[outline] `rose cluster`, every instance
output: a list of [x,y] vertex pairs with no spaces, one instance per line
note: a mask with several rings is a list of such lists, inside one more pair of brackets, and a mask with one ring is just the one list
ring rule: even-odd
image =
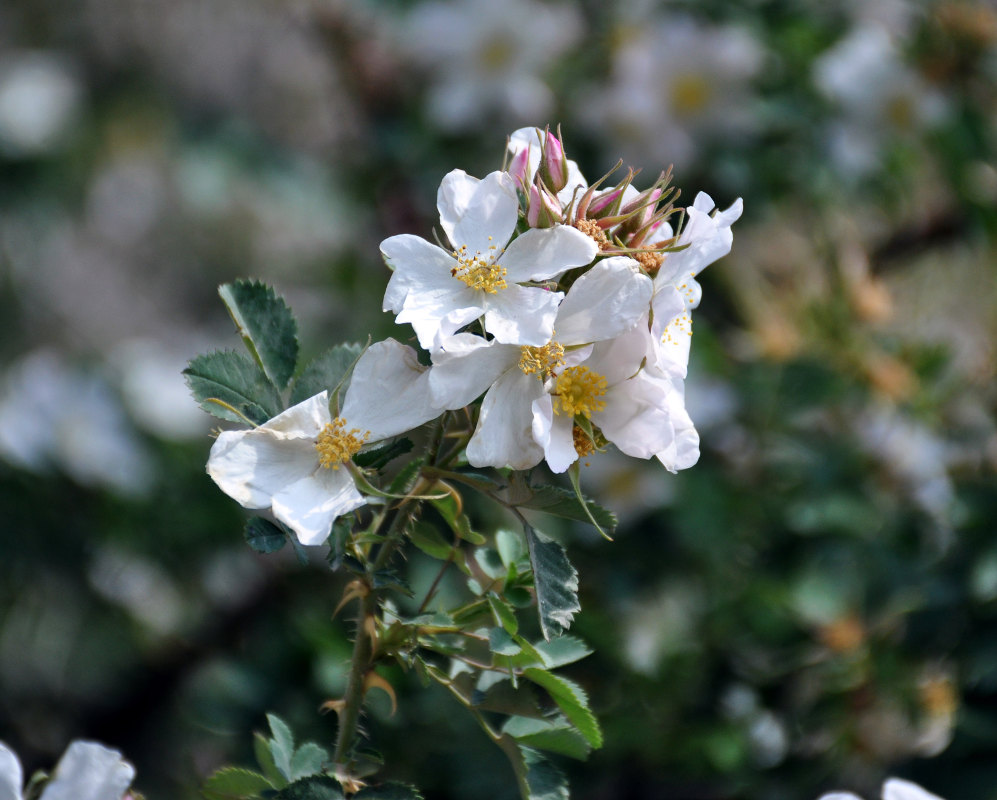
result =
[[247,508],[268,508],[306,544],[323,544],[335,519],[365,503],[352,457],[372,445],[483,398],[465,456],[471,466],[527,470],[544,460],[553,472],[563,472],[578,460],[611,444],[631,457],[656,458],[672,472],[697,462],[700,441],[685,407],[684,388],[691,334],[690,312],[701,300],[696,274],[732,248],[731,224],[741,216],[741,200],[720,213],[702,192],[684,212],[684,223],[673,227],[675,193],[665,173],[643,192],[634,187],[632,169],[615,185],[606,185],[618,168],[590,185],[553,133],[525,127],[510,136],[507,167],[479,179],[457,169],[444,177],[436,198],[445,242],[434,243],[410,234],[389,237],[380,247],[391,272],[382,307],[413,327],[420,345],[430,353],[431,367],[422,367],[412,349],[391,339],[370,346],[357,361],[343,398],[322,392],[253,429],[221,433],[212,448],[207,471],[225,492]]

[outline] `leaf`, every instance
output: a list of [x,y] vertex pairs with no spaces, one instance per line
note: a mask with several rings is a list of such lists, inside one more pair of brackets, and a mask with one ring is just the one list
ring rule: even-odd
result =
[[602,746],[603,738],[599,723],[589,708],[587,695],[580,686],[569,680],[538,668],[527,668],[522,673],[524,677],[545,689],[567,718],[579,731],[594,749]]
[[386,444],[378,446],[366,451],[360,452],[353,456],[353,462],[362,468],[379,470],[395,458],[409,452],[414,448],[411,439],[404,437]]
[[190,391],[203,410],[219,418],[233,422],[262,424],[284,410],[280,396],[257,365],[241,354],[231,351],[215,351],[193,358],[183,372]]
[[580,462],[576,461],[568,470],[568,474],[579,505],[584,512],[588,520],[599,532],[605,538],[611,540],[611,536],[604,528],[593,512],[593,508],[608,515],[611,521],[611,528],[615,531],[616,521],[616,516],[584,497],[580,485]]
[[281,788],[287,784],[287,780],[276,767],[270,747],[270,741],[261,733],[255,732],[253,738],[254,753],[258,764],[271,785],[276,788]]
[[591,749],[588,743],[578,730],[562,719],[548,720],[516,716],[511,716],[504,726],[502,732],[514,738],[521,744],[582,760],[587,758]]
[[538,752],[528,747],[520,747],[526,769],[526,782],[528,790],[528,800],[569,800],[569,791],[567,781],[563,773]]
[[424,463],[424,458],[417,458],[408,462],[401,468],[389,487],[389,493],[393,495],[400,495],[411,491],[415,484],[417,478]]
[[431,500],[431,504],[434,506],[457,536],[475,545],[480,545],[486,542],[485,537],[471,529],[469,519],[460,510],[457,500],[451,493],[444,497]]
[[292,780],[291,759],[294,752],[293,734],[288,726],[276,715],[267,713],[267,717],[272,733],[272,738],[269,743],[272,756],[276,767],[286,779]]
[[219,293],[250,352],[272,383],[279,389],[285,388],[294,372],[298,355],[297,324],[290,310],[282,298],[276,295],[272,288],[260,282],[239,280],[219,287]]
[[423,800],[423,796],[416,788],[409,785],[397,782],[389,782],[378,786],[368,786],[353,796],[352,800]]
[[323,391],[328,391],[331,398],[337,390],[343,395],[349,383],[349,372],[364,349],[360,344],[352,343],[339,345],[328,350],[311,361],[298,376],[293,383],[290,399],[292,405],[303,401]]
[[334,779],[327,776],[309,776],[288,785],[274,796],[274,800],[345,800],[341,785]]
[[522,538],[514,532],[506,529],[500,529],[495,536],[495,545],[504,566],[508,567],[517,563],[524,554]]
[[278,551],[284,547],[287,541],[285,533],[277,526],[265,518],[255,517],[249,520],[245,526],[244,537],[251,548],[255,551],[262,554],[269,554]]
[[514,641],[513,637],[502,628],[497,627],[489,629],[489,647],[492,652],[498,655],[507,656],[513,656],[521,653],[521,647]]
[[296,780],[311,775],[321,774],[325,763],[329,761],[329,755],[327,751],[314,742],[306,742],[294,752],[290,765],[292,780]]
[[573,491],[549,485],[543,485],[531,488],[534,494],[527,500],[519,503],[520,506],[537,510],[556,516],[592,524],[605,535],[614,533],[617,525],[617,517],[613,512],[584,497],[584,506]]
[[567,558],[564,548],[559,544],[545,537],[524,521],[524,526],[533,573],[541,630],[546,640],[562,634],[570,627],[574,614],[581,609],[577,596],[578,584],[578,574]]
[[543,659],[544,665],[549,669],[560,667],[577,661],[589,655],[593,652],[581,639],[571,636],[560,636],[545,642],[539,642],[534,646]]
[[444,560],[449,558],[454,546],[445,540],[436,528],[431,524],[420,521],[410,527],[409,536],[414,545],[423,552],[436,559]]
[[226,767],[218,770],[207,779],[201,788],[202,795],[209,800],[239,800],[243,798],[255,798],[264,790],[274,788],[269,780],[260,774],[249,770],[233,767]]
[[518,631],[518,621],[515,615],[515,612],[511,606],[500,598],[491,593],[486,597],[496,623],[509,634],[515,635]]

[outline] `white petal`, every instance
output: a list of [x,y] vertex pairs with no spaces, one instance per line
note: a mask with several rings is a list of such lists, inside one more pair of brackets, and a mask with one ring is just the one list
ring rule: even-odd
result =
[[535,465],[543,458],[543,451],[532,439],[532,402],[543,394],[543,386],[535,376],[525,374],[518,370],[510,370],[501,376],[486,394],[482,404],[477,428],[468,445],[466,452],[469,463],[477,467],[491,466],[518,469],[526,469]]
[[546,393],[532,403],[533,419],[532,431],[534,438],[543,448],[545,458],[551,470],[556,473],[561,473],[567,470],[578,457],[574,446],[573,433],[574,422],[572,416],[553,414],[552,397]]
[[272,511],[275,517],[290,527],[303,545],[322,545],[329,536],[333,522],[337,517],[363,505],[365,500],[356,488],[348,469],[344,466],[337,469],[319,467],[313,474],[287,486],[273,497]]
[[293,438],[306,438],[313,439],[331,420],[328,401],[328,391],[323,391],[291,407],[262,425],[256,430],[266,430],[282,433]]
[[415,428],[439,415],[442,410],[431,401],[428,369],[420,364],[414,350],[392,339],[387,339],[371,346],[359,359],[354,369],[350,385],[342,406],[341,416],[346,420],[348,429],[354,427],[370,431],[370,442],[377,441]]
[[743,205],[739,199],[725,211],[712,218],[705,209],[708,205],[712,209],[712,200],[701,192],[693,206],[686,209],[687,221],[677,241],[677,245],[687,245],[684,250],[667,254],[654,280],[657,287],[665,284],[682,282],[686,276],[696,275],[713,262],[730,252],[733,238],[730,226],[739,218]]
[[882,794],[882,800],[942,800],[940,797],[927,791],[913,783],[902,779],[895,778],[891,778],[884,783]]
[[604,410],[592,413],[592,421],[600,427],[607,439],[623,452],[636,458],[649,458],[672,443],[674,436],[668,412],[662,405],[667,399],[660,394],[659,387],[650,382],[643,372],[632,379],[610,387],[604,397],[606,404]]
[[509,283],[554,279],[570,268],[587,265],[597,256],[598,248],[595,241],[571,226],[557,225],[551,228],[527,230],[510,243],[498,262],[507,270],[506,279]]
[[497,255],[513,235],[518,220],[519,204],[513,179],[505,172],[495,171],[480,181],[468,203],[448,234],[454,247],[466,246],[470,254]]
[[652,347],[650,333],[645,327],[638,325],[621,335],[609,340],[595,343],[591,355],[584,365],[593,371],[605,377],[610,386],[627,379],[634,375]]
[[0,742],[0,800],[22,800],[21,790],[23,783],[23,771],[16,754],[5,745]]
[[433,401],[443,408],[452,409],[462,408],[486,391],[506,370],[517,367],[521,352],[520,346],[503,344],[495,340],[489,341],[471,334],[456,334],[443,342],[433,355],[433,366],[430,371],[429,383]]
[[439,247],[419,237],[409,234],[402,234],[385,239],[380,246],[381,253],[386,263],[393,271],[383,301],[382,310],[400,313],[410,292],[440,292],[452,288],[454,281],[450,271],[455,265],[455,260],[451,254]]
[[261,428],[251,430],[222,432],[211,448],[207,466],[207,473],[223,491],[246,508],[265,508],[270,506],[273,495],[284,487],[305,477],[318,467],[318,458],[313,439],[290,438],[285,434]]
[[686,377],[692,336],[692,322],[682,293],[676,286],[667,286],[656,294],[653,301],[654,319],[651,332],[651,339],[653,346],[653,361],[656,367],[667,375],[682,378]]
[[469,175],[462,170],[456,169],[444,176],[437,193],[437,207],[443,229],[449,239],[453,242],[455,228],[460,219],[466,214],[471,204],[476,190],[481,181],[477,178]]
[[648,310],[653,289],[651,280],[640,272],[636,261],[628,257],[616,256],[599,262],[576,280],[569,290],[559,308],[554,326],[557,340],[566,346],[610,339],[631,329]]
[[558,305],[563,297],[563,293],[550,291],[539,287],[524,287],[514,284],[492,295],[485,295],[485,328],[500,342],[507,344],[542,346],[549,342],[553,336],[554,324]]
[[835,792],[823,795],[818,800],[861,800],[863,799],[852,793],[846,792]]
[[53,779],[47,784],[41,800],[120,800],[129,787],[135,775],[134,767],[122,759],[119,752],[93,742],[75,741],[68,748],[58,763]]

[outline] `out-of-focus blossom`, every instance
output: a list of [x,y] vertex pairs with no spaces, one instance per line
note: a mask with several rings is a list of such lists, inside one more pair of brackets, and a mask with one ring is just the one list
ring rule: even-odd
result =
[[[891,778],[884,783],[881,796],[882,800],[941,800],[943,799],[906,780]],[[819,800],[862,800],[858,796],[847,792],[833,792],[822,796]]]
[[504,119],[522,123],[546,118],[554,106],[555,98],[543,72],[580,38],[584,28],[581,18],[573,5],[516,0],[497,3],[492,0],[451,0],[418,4],[404,20],[398,32],[399,45],[415,60],[432,70],[433,76],[429,92],[429,112],[433,121],[444,129],[481,129],[496,112]]
[[150,630],[161,635],[176,633],[182,623],[184,602],[182,594],[169,575],[156,563],[142,556],[104,547],[96,555],[88,571],[89,582],[101,596],[120,606],[139,622]]
[[881,149],[886,139],[906,135],[930,125],[944,116],[948,106],[942,93],[928,84],[904,61],[896,42],[886,29],[876,24],[857,28],[819,57],[814,64],[814,80],[817,87],[839,110],[840,118],[830,129],[830,152],[837,165],[849,175],[863,175],[877,166]]
[[710,26],[681,15],[658,17],[653,23],[623,28],[615,37],[611,79],[606,86],[590,89],[578,114],[582,122],[595,128],[621,149],[627,162],[673,164],[680,169],[693,163],[702,140],[748,131],[752,127],[749,83],[762,67],[763,53],[759,43],[744,29],[731,26]]
[[131,429],[120,403],[108,384],[99,377],[69,366],[54,351],[35,351],[7,371],[0,399],[0,455],[12,464],[36,472],[56,466],[82,485],[107,487],[120,492],[132,494],[147,491],[152,479],[152,470],[148,455]]
[[[97,743],[82,741],[73,741],[61,758],[51,779],[46,783],[39,800],[121,800],[135,776],[134,766],[121,758],[121,753]],[[0,742],[0,800],[22,800],[23,771],[17,756],[4,744]]]
[[16,55],[9,55],[0,61],[0,152],[15,156],[32,156],[47,153],[64,144],[71,132],[71,126],[79,115],[82,89],[75,70],[66,58],[54,52],[35,51]]

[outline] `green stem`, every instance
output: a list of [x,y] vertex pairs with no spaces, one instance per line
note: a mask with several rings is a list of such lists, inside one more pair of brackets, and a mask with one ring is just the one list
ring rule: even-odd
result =
[[333,761],[338,766],[345,767],[347,759],[355,738],[364,694],[364,681],[371,659],[373,644],[367,628],[366,620],[373,615],[377,602],[375,593],[371,590],[363,599],[356,619],[357,627],[347,684],[346,692],[343,698],[343,706],[339,714],[339,726]]

